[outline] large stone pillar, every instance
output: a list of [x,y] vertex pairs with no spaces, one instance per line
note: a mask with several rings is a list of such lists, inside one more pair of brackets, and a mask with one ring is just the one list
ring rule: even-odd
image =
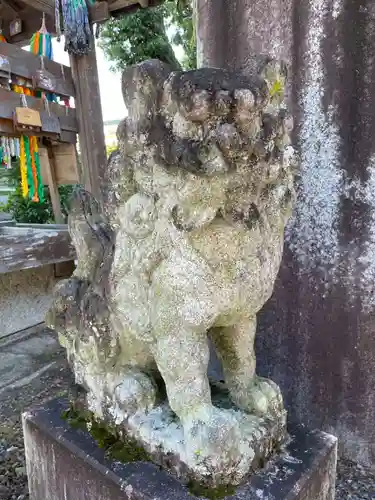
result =
[[375,110],[375,2],[368,0],[198,0],[198,37],[201,61],[207,65],[246,69],[247,56],[260,50],[288,58],[292,75],[289,96],[295,116],[295,143],[301,156],[301,173],[299,183],[299,198],[294,217],[286,233],[285,256],[273,297],[260,316],[258,338],[259,372],[270,376],[281,385],[289,410],[290,418],[335,434],[340,438],[340,450],[343,455],[369,465],[375,465]]

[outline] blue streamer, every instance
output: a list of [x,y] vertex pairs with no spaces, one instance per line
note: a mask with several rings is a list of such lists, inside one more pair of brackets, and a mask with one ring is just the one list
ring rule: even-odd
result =
[[[85,55],[91,50],[92,34],[88,14],[88,10],[86,0],[61,0],[63,18],[65,41],[65,49],[68,53],[78,55]],[[95,3],[95,0],[87,0],[91,4]]]

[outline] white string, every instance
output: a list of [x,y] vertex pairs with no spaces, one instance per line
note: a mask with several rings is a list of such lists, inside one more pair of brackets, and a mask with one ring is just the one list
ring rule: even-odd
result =
[[23,107],[27,108],[28,106],[26,96],[25,94],[21,94],[21,103]]
[[43,99],[45,108],[48,113],[49,116],[51,116],[50,108],[48,99],[47,98],[45,94],[43,92]]
[[43,11],[42,20],[42,25],[39,31],[43,34],[47,34],[48,32],[47,33],[46,22],[46,16],[44,12]]

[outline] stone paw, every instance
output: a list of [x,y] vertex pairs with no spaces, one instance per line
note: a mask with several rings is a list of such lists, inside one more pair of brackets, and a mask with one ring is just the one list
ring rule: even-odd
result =
[[129,417],[140,411],[147,411],[154,407],[156,399],[157,393],[156,387],[152,379],[143,372],[134,371],[126,374],[117,379],[116,383],[112,383],[112,391],[110,388],[110,393],[113,394],[111,405],[109,411],[115,419],[116,423],[120,423]]
[[[248,446],[245,455],[239,453],[243,439],[240,423],[235,412],[228,410],[224,410],[211,406],[207,406],[196,412],[183,421],[187,455],[187,460],[189,464],[195,466],[199,464],[208,470],[220,470],[225,472],[229,476],[235,474],[235,470],[242,461],[247,462],[252,459],[252,451]],[[247,451],[249,456],[246,455]]]
[[262,417],[268,417],[272,418],[279,415],[284,411],[283,400],[279,387],[272,381],[268,379],[256,376],[251,382],[251,384],[246,391],[240,391],[232,398],[238,407],[246,411]]

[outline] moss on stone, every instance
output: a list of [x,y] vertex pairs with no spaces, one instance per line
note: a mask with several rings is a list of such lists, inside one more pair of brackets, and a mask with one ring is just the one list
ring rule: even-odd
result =
[[102,422],[97,420],[91,412],[82,409],[78,409],[74,404],[71,404],[69,409],[62,413],[62,418],[68,422],[73,428],[83,430],[89,432],[100,448],[104,449],[107,457],[125,463],[141,461],[151,461],[150,455],[134,440],[127,438],[121,438],[114,428]]
[[[71,427],[89,432],[100,448],[105,450],[106,457],[124,463],[128,463],[142,461],[152,461],[150,456],[145,449],[138,444],[135,440],[128,438],[121,438],[114,428],[109,425],[97,420],[93,413],[78,407],[71,403],[69,408],[61,414],[62,419],[66,420]],[[209,500],[218,500],[235,493],[236,487],[229,485],[223,485],[216,488],[210,488],[202,485],[196,481],[190,481],[187,486],[190,493],[196,496],[205,498]]]
[[231,485],[222,485],[217,488],[212,488],[206,487],[195,481],[190,481],[187,486],[190,493],[198,497],[202,497],[211,500],[217,500],[222,499],[229,495],[233,495],[236,491],[236,487]]
[[87,430],[88,415],[84,415],[83,411],[79,412],[72,404],[67,410],[62,413],[61,418],[69,423],[69,425],[75,429],[83,430]]

